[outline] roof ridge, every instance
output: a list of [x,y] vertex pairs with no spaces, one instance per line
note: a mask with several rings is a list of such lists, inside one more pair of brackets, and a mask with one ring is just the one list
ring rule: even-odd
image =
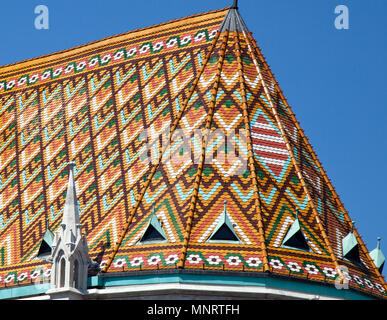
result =
[[240,41],[239,36],[239,32],[236,30],[234,30],[234,37],[235,41],[236,53],[238,64],[238,71],[239,75],[240,87],[242,98],[243,113],[244,123],[246,130],[248,130],[247,136],[248,158],[250,169],[252,175],[253,185],[255,197],[255,208],[257,216],[257,220],[258,230],[260,238],[261,244],[261,249],[263,257],[263,264],[265,272],[270,271],[265,234],[263,223],[261,205],[261,201],[259,193],[259,187],[253,152],[253,149],[251,135],[250,119],[249,118],[246,94],[246,86],[243,74],[243,67],[242,63]]
[[[206,15],[215,14],[227,10],[231,7],[226,7],[226,8],[208,11],[209,12],[204,12],[185,17],[183,17],[171,20],[150,26],[136,29],[110,36],[96,40],[83,44],[66,49],[53,52],[32,58],[27,59],[3,65],[0,65],[0,76],[2,69],[8,68],[16,65],[36,61],[36,60],[48,58],[55,55],[68,53],[74,50],[80,49],[89,46],[94,45],[100,42],[117,38],[134,33],[138,32],[142,32],[147,30],[165,26],[169,24],[175,23]],[[12,72],[16,72],[13,69]],[[9,72],[8,70],[5,74]]]

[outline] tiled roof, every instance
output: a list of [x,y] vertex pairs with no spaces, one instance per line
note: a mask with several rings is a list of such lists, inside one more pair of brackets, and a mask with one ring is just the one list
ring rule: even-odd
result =
[[[374,265],[359,234],[353,229],[358,244],[360,264],[343,259],[342,240],[352,229],[351,220],[282,93],[261,52],[236,10],[226,8],[113,37],[76,48],[0,68],[0,287],[31,283],[40,277],[49,276],[50,266],[35,258],[49,221],[50,230],[55,231],[61,222],[67,183],[67,163],[74,160],[81,223],[86,234],[91,257],[99,262],[105,272],[168,268],[262,271],[333,283],[339,274],[338,266],[347,267],[350,286],[377,296],[387,297],[387,285]],[[298,250],[281,244],[297,217],[298,224],[293,229],[295,234],[304,235],[310,250]],[[209,241],[222,218],[237,236],[238,241]],[[153,214],[153,224],[168,240],[148,243],[142,238]]]

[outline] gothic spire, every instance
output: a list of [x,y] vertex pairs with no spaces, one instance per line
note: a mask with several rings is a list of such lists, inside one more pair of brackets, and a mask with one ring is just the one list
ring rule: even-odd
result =
[[68,164],[69,176],[65,203],[62,221],[62,226],[66,226],[66,230],[73,230],[75,231],[80,224],[79,215],[78,201],[77,197],[74,176],[74,172],[75,162],[69,162]]

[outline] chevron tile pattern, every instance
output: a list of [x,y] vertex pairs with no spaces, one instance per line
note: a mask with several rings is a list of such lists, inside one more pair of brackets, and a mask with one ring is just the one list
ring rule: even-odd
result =
[[[69,53],[68,59],[59,58],[46,64],[46,57],[31,60],[31,68],[23,68],[23,63],[1,68],[0,85],[0,289],[50,277],[50,266],[35,258],[48,222],[50,230],[55,231],[60,223],[66,194],[67,162],[76,161],[75,176],[80,208],[80,219],[87,237],[91,257],[99,262],[105,272],[126,271],[177,267],[222,270],[264,271],[321,281],[333,284],[339,275],[335,263],[348,267],[351,286],[374,295],[387,297],[387,285],[375,271],[364,246],[359,252],[364,265],[360,267],[342,259],[341,239],[351,230],[350,220],[277,84],[259,49],[249,33],[217,32],[228,10],[223,9],[102,40],[101,45],[80,53]],[[215,243],[207,241],[219,221],[226,200],[228,216],[241,243]],[[282,240],[297,215],[311,251],[307,252],[281,247]],[[153,209],[165,232],[168,242],[138,245]]]

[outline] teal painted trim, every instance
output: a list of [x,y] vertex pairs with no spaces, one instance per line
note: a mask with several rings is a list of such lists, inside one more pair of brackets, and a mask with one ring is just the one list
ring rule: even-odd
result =
[[310,252],[314,253],[313,252],[311,249],[307,250],[299,248],[291,247],[292,246],[287,246],[282,244],[280,247],[282,248],[298,251],[310,253]]
[[9,299],[21,297],[32,296],[36,295],[43,294],[50,288],[50,283],[44,283],[42,284],[38,284],[34,285],[24,286],[8,288],[0,290],[0,300],[5,299]]
[[[206,274],[183,274],[185,273],[175,274],[153,274],[141,275],[113,276],[109,275],[88,277],[88,287],[108,287],[134,285],[173,283],[190,283],[214,285],[228,285],[251,286],[265,287],[288,290],[340,298],[351,300],[375,300],[368,296],[349,290],[338,290],[332,286],[327,286],[316,284],[271,277],[226,275]],[[42,283],[44,284],[17,287],[0,289],[0,299],[9,299],[43,294],[50,288],[50,283]]]
[[87,286],[90,287],[99,287],[103,285],[103,278],[102,278],[99,276],[93,276],[88,278]]
[[89,284],[94,286],[107,287],[134,285],[173,283],[191,283],[213,285],[226,285],[253,286],[273,288],[312,294],[346,299],[351,300],[375,300],[373,298],[351,290],[339,290],[332,286],[328,286],[292,280],[283,279],[271,277],[260,277],[229,275],[203,274],[187,274],[181,273],[179,274],[158,274],[118,276],[95,276],[89,280]]

